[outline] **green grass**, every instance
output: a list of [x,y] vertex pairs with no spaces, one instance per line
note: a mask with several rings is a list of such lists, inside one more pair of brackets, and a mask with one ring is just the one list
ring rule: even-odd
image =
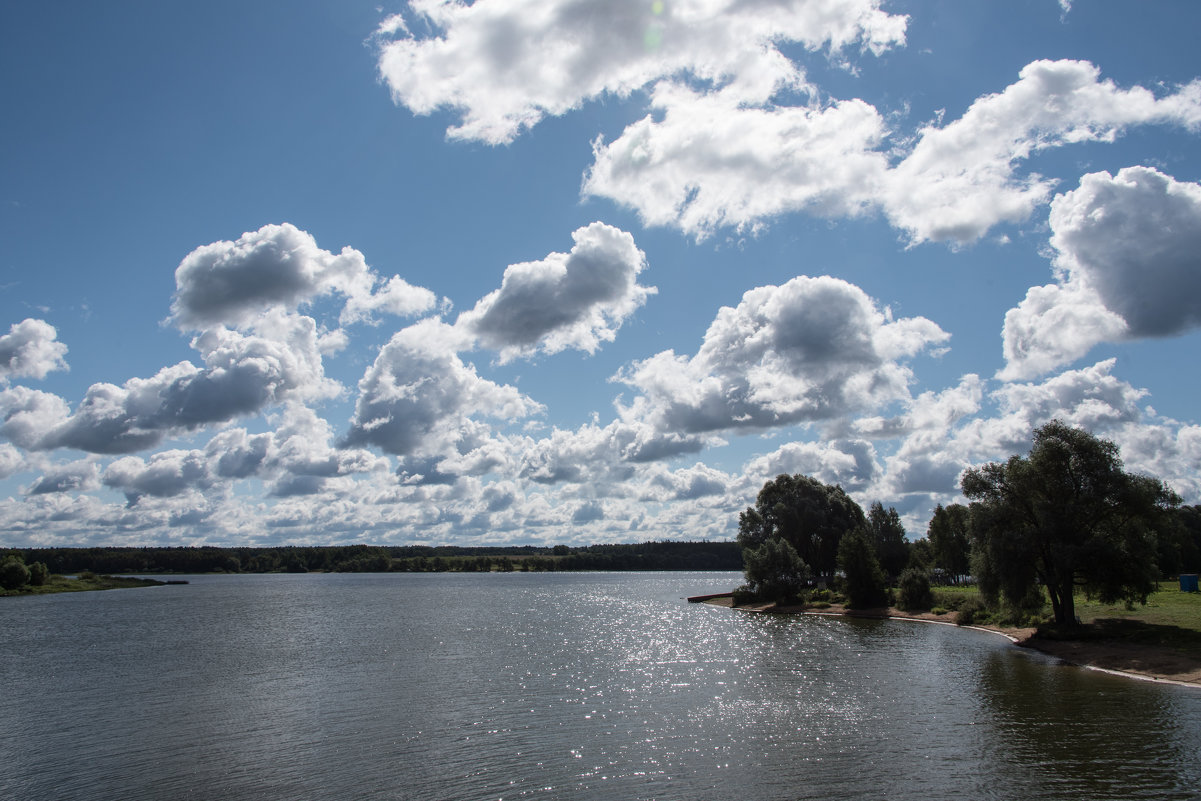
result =
[[[1062,629],[1050,624],[1040,625],[1038,637],[1049,639],[1100,640],[1128,643],[1142,647],[1173,651],[1201,661],[1201,593],[1182,593],[1175,581],[1160,582],[1160,590],[1150,595],[1146,605],[1136,604],[1130,610],[1123,604],[1105,604],[1077,595],[1075,612],[1085,626]],[[977,587],[936,587],[935,594],[940,605],[955,609],[980,597]],[[978,622],[988,622],[986,618],[977,618]],[[1049,618],[1049,604],[1046,611]]]
[[70,578],[58,575],[51,576],[45,585],[37,586],[27,586],[14,590],[0,590],[0,596],[10,596],[105,590],[133,588],[162,585],[164,582],[152,579],[98,575],[85,573],[76,578]]
[[1160,584],[1161,590],[1151,595],[1146,606],[1135,604],[1133,610],[1127,610],[1123,604],[1108,605],[1078,597],[1076,601],[1076,614],[1083,622],[1089,623],[1102,619],[1134,619],[1148,624],[1173,626],[1201,632],[1201,593],[1191,593],[1181,592],[1177,583],[1164,581]]

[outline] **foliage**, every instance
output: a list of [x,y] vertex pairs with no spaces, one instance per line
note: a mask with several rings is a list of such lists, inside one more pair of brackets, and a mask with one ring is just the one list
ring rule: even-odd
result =
[[423,572],[436,570],[474,572],[509,569],[534,571],[631,570],[742,570],[741,546],[732,541],[720,542],[656,542],[545,547],[541,546],[372,546],[368,545],[293,547],[108,547],[23,549],[10,552],[28,564],[36,560],[44,562],[52,574],[76,574],[87,569],[101,574],[202,573],[224,572],[261,573],[291,570],[355,572],[409,571]]
[[935,567],[935,561],[934,552],[930,542],[927,538],[923,538],[910,543],[908,567],[912,567],[923,571],[927,573],[931,573]]
[[966,471],[962,480],[963,493],[970,499],[975,573],[986,600],[1002,598],[1016,609],[1022,607],[1038,584],[1046,588],[1058,625],[1075,623],[1074,592],[1077,587],[1104,601],[1144,601],[1155,586],[1156,529],[1167,524],[1166,512],[1179,504],[1179,498],[1158,479],[1126,473],[1122,468],[1116,444],[1054,420],[1036,430],[1030,454]]
[[818,575],[832,575],[836,567],[839,543],[845,533],[866,522],[862,509],[837,485],[828,485],[808,476],[782,474],[765,484],[758,494],[754,507],[749,508],[739,516],[738,544],[746,551],[760,548],[770,537],[778,537],[789,543],[804,562]]
[[1175,524],[1160,531],[1158,562],[1161,575],[1165,577],[1177,576],[1181,573],[1201,573],[1201,506],[1183,506],[1174,511]]
[[974,596],[963,600],[959,605],[957,610],[956,621],[957,625],[970,625],[988,622],[989,618],[989,612],[988,607],[984,599],[978,596]]
[[853,530],[841,539],[838,554],[838,565],[844,574],[845,588],[848,607],[854,609],[874,608],[887,605],[886,579],[877,557],[871,535],[863,526]]
[[879,501],[871,503],[867,517],[867,526],[872,538],[876,552],[882,568],[889,579],[893,579],[900,575],[909,561],[910,547],[905,538],[906,533],[896,509],[892,506],[885,510]]
[[929,610],[934,604],[934,599],[928,574],[924,571],[916,568],[907,568],[901,573],[898,585],[898,608],[908,611],[920,611]]
[[50,573],[46,565],[42,562],[34,562],[28,566],[30,573],[29,583],[33,586],[44,586],[49,579]]
[[759,548],[745,550],[744,555],[744,570],[749,590],[763,601],[788,602],[799,600],[810,575],[810,570],[790,543],[777,535],[767,539]]
[[0,588],[8,590],[14,590],[24,586],[30,582],[30,571],[26,566],[23,561],[15,557],[8,557],[0,566]]
[[952,504],[946,507],[939,504],[935,509],[928,526],[927,536],[933,555],[933,566],[942,571],[956,585],[971,569],[969,529],[970,513],[968,507],[961,504]]

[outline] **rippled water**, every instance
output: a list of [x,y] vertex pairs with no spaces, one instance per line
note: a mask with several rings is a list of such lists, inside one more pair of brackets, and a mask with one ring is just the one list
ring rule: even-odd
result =
[[1073,669],[1013,647],[1000,637],[942,626],[818,617],[775,618],[686,603],[684,596],[728,589],[740,581],[738,574],[652,574],[334,575],[200,576],[187,586],[9,599],[0,601],[0,799],[738,799],[744,801],[832,798],[1138,799],[1201,798],[1201,690],[1154,685]]

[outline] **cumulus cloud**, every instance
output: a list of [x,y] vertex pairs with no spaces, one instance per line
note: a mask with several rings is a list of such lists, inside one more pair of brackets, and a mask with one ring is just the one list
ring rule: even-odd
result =
[[141,496],[170,497],[179,495],[193,488],[205,488],[211,484],[210,473],[202,451],[171,449],[154,454],[147,460],[131,456],[123,457],[114,461],[105,469],[102,480],[106,486],[123,490],[130,502],[135,504]]
[[607,197],[637,210],[645,225],[674,225],[701,238],[724,226],[753,229],[783,212],[806,210],[829,217],[858,214],[871,206],[887,167],[886,155],[876,150],[886,132],[883,120],[874,108],[861,100],[839,101],[825,108],[747,105],[742,95],[728,89],[712,94],[666,81],[655,88],[651,107],[662,111],[662,120],[650,115],[626,128],[619,138],[606,145],[600,138],[594,144],[594,163],[583,181],[584,194]]
[[0,337],[0,382],[6,383],[13,378],[30,378],[43,379],[51,371],[68,369],[64,358],[67,351],[66,345],[58,341],[56,328],[41,320],[28,318],[11,326],[9,333]]
[[865,439],[842,438],[815,442],[792,442],[784,444],[772,452],[753,458],[746,464],[744,472],[748,475],[750,484],[756,487],[781,474],[802,474],[814,477],[826,483],[838,484],[848,491],[862,490],[876,480],[880,472],[877,453],[873,444]]
[[798,277],[781,286],[763,287],[746,292],[739,306],[723,308],[709,328],[697,355],[687,358],[668,350],[623,370],[616,378],[641,393],[620,412],[626,421],[638,420],[656,431],[692,435],[738,429],[767,429],[794,423],[827,420],[907,398],[912,372],[901,361],[946,341],[949,335],[925,318],[890,319],[862,290],[840,279],[825,277]]
[[204,356],[204,369],[185,361],[162,369],[150,378],[131,378],[122,385],[99,383],[91,386],[73,413],[60,397],[18,386],[0,391],[0,435],[27,451],[69,448],[100,454],[128,453],[155,446],[167,436],[261,412],[270,406],[294,399],[309,400],[333,397],[341,388],[324,377],[314,321],[307,317],[275,315],[262,318],[250,334],[221,328],[205,332],[192,343]]
[[[893,164],[885,146],[897,147],[877,110],[860,99],[792,107],[773,102],[772,89],[754,96],[730,87],[703,91],[666,81],[657,86],[651,101],[663,118],[649,116],[628,126],[615,141],[594,143],[594,165],[584,179],[583,191],[634,208],[648,225],[672,225],[703,238],[722,226],[753,230],[784,212],[804,211],[833,218],[879,210],[915,244],[929,240],[971,243],[999,222],[1024,220],[1049,197],[1055,182],[1036,174],[1021,174],[1018,165],[1040,151],[1086,141],[1111,141],[1131,125],[1159,123],[1201,128],[1201,81],[1159,97],[1144,87],[1119,88],[1088,61],[1035,61],[1023,68],[1017,81],[999,93],[979,97],[958,120],[920,129],[911,148]],[[783,73],[776,89],[789,85]]]
[[624,320],[638,308],[655,289],[637,284],[637,276],[646,266],[644,254],[636,247],[632,235],[597,221],[572,233],[574,245],[570,253],[553,253],[541,261],[511,265],[505,271],[501,287],[480,300],[472,310],[459,316],[457,325],[477,337],[483,345],[500,351],[502,363],[520,355],[527,356],[539,350],[552,354],[571,347],[593,353],[603,341],[612,341]]
[[176,292],[171,317],[183,328],[200,329],[218,325],[241,327],[251,324],[262,312],[271,310],[289,312],[319,297],[336,291],[348,298],[342,317],[344,323],[369,320],[373,311],[381,310],[399,314],[414,314],[434,308],[436,298],[430,290],[414,287],[396,276],[383,283],[369,268],[362,253],[347,246],[337,255],[318,247],[312,235],[286,222],[245,233],[235,241],[219,241],[195,249],[183,259],[176,271]]
[[1008,379],[1029,378],[1079,358],[1100,342],[1174,335],[1201,326],[1201,184],[1180,182],[1149,167],[1127,167],[1113,176],[1104,171],[1083,176],[1079,188],[1054,198],[1050,215],[1056,284],[1031,288],[1021,304],[1007,313],[1004,331],[1006,366],[999,376]]
[[456,354],[467,344],[463,335],[441,321],[427,320],[399,331],[384,347],[359,383],[359,394],[346,441],[350,445],[377,447],[386,453],[404,456],[424,456],[456,452],[456,445],[473,433],[472,417],[489,417],[510,420],[531,415],[542,408],[515,389],[483,379]]
[[833,52],[854,44],[877,53],[904,42],[907,17],[881,12],[879,0],[784,0],[780,2],[732,2],[728,0],[680,0],[659,4],[635,0],[495,0],[473,3],[420,0],[409,3],[421,28],[432,31],[419,38],[400,16],[391,17],[380,26],[380,71],[396,102],[421,115],[448,108],[460,114],[460,123],[448,131],[449,136],[498,144],[508,142],[547,115],[560,115],[589,100],[608,95],[626,96],[660,79],[685,73],[699,79],[721,83],[795,77],[796,69],[781,53],[780,46],[794,42],[814,51],[828,46]]
[[202,449],[161,451],[146,458],[128,456],[115,460],[105,469],[102,479],[104,485],[124,492],[132,505],[144,497],[174,497],[193,490],[208,491],[230,481],[254,477],[269,483],[271,495],[282,496],[317,493],[325,488],[327,479],[386,470],[388,461],[361,449],[338,449],[332,446],[333,432],[327,421],[303,405],[290,402],[276,420],[278,426],[272,431],[253,435],[238,427],[218,432]]
[[192,343],[204,356],[205,369],[186,362],[162,369],[154,377],[129,379],[121,386],[105,383],[92,385],[72,415],[42,439],[40,447],[68,447],[95,453],[128,453],[155,445],[167,435],[260,412],[267,407],[294,398],[316,399],[336,395],[340,387],[324,377],[315,324],[311,318],[278,314],[260,319],[255,333],[246,334],[221,328],[205,332]]
[[25,459],[22,453],[10,443],[5,442],[0,444],[0,479],[6,479],[19,472],[25,467]]
[[93,461],[81,460],[65,464],[55,465],[46,470],[27,490],[27,494],[31,496],[58,493],[83,492],[99,488],[99,468]]
[[28,452],[55,447],[50,442],[51,433],[66,422],[70,413],[69,404],[59,396],[21,386],[0,390],[0,436]]
[[1099,68],[1085,61],[1039,61],[1030,63],[1020,71],[1019,80],[999,93],[978,98],[961,118],[941,128],[932,126],[923,129],[911,153],[888,175],[883,205],[893,223],[909,232],[912,241],[935,240],[973,241],[1000,221],[1021,221],[1048,197],[1054,183],[1038,175],[1017,176],[1016,163],[1049,148],[1090,141],[1112,141],[1132,124],[1173,123],[1195,130],[1201,126],[1201,82],[1195,82],[1161,98],[1142,86],[1121,90],[1110,80],[1101,80]]

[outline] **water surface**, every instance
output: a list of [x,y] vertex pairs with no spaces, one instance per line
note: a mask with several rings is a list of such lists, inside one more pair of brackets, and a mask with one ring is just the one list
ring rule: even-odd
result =
[[684,601],[687,595],[731,589],[741,577],[727,573],[608,574],[442,574],[197,576],[187,586],[3,599],[0,603],[0,799],[736,799],[747,801],[824,798],[1149,799],[1201,797],[1201,690],[1148,684],[1063,666],[988,634],[935,625],[820,617],[757,616]]

